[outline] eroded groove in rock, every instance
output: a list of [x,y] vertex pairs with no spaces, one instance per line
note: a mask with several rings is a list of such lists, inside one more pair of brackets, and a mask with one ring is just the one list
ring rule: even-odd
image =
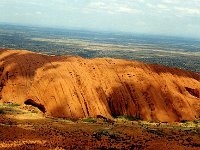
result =
[[[151,120],[167,122],[196,119],[200,117],[200,75],[187,71],[179,69],[165,67],[160,65],[152,65],[141,63],[142,62],[107,58],[85,59],[74,56],[49,56],[23,50],[2,50],[0,53],[0,94],[3,102],[12,102],[24,104],[30,104],[38,108],[42,111],[56,117],[74,118],[95,117],[99,115],[110,119],[115,116],[124,115]],[[34,101],[35,96],[38,100]]]

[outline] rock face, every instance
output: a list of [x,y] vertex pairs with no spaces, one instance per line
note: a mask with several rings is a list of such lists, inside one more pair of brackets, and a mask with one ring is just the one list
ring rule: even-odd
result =
[[10,50],[0,49],[0,97],[2,102],[11,102],[32,105],[39,108],[43,112],[55,117],[77,118],[92,117],[99,115],[109,118],[121,115],[133,116],[146,120],[150,120],[167,122],[196,119],[200,117],[200,75],[190,72],[178,69],[170,68],[159,65],[152,65],[141,63],[141,62],[107,58],[85,59],[80,57],[64,56],[49,56],[23,50]]

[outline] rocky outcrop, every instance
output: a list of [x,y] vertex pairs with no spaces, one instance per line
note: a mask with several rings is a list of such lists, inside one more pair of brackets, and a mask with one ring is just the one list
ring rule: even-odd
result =
[[133,61],[107,58],[85,59],[80,57],[68,56],[49,56],[28,51],[22,50],[5,50],[0,50],[0,94],[2,102],[11,102],[32,105],[39,108],[43,112],[55,117],[77,118],[103,116],[109,118],[121,115],[133,116],[138,118],[142,118],[146,120],[163,121],[167,122],[196,119],[200,117],[200,75],[188,71],[156,65],[145,64],[137,61]]

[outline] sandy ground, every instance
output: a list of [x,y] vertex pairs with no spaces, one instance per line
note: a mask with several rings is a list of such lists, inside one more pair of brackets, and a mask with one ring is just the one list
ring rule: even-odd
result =
[[114,124],[108,123],[98,118],[95,123],[90,122],[86,120],[71,120],[55,118],[49,118],[31,106],[16,106],[13,104],[0,104],[0,149],[18,150],[19,149],[43,149],[41,150],[50,149],[150,149],[163,150],[172,149],[176,149],[180,150],[185,149],[189,150],[192,149],[200,149],[200,122],[173,123],[169,124],[165,123],[160,124],[158,123],[151,123],[143,121],[128,121],[124,119],[116,119]]

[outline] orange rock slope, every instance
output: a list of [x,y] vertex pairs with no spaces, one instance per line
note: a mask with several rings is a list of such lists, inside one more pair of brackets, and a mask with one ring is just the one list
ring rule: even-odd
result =
[[107,58],[85,59],[80,57],[68,56],[49,56],[28,51],[22,50],[2,50],[0,52],[0,97],[2,102],[12,102],[22,104],[30,104],[37,107],[42,111],[52,116],[57,117],[75,118],[94,117],[101,115],[110,118],[117,116],[124,115],[142,118],[148,120],[168,122],[186,120],[198,119],[200,116],[200,75],[191,72],[178,69],[170,68],[159,65],[152,65],[141,63],[141,62]]

